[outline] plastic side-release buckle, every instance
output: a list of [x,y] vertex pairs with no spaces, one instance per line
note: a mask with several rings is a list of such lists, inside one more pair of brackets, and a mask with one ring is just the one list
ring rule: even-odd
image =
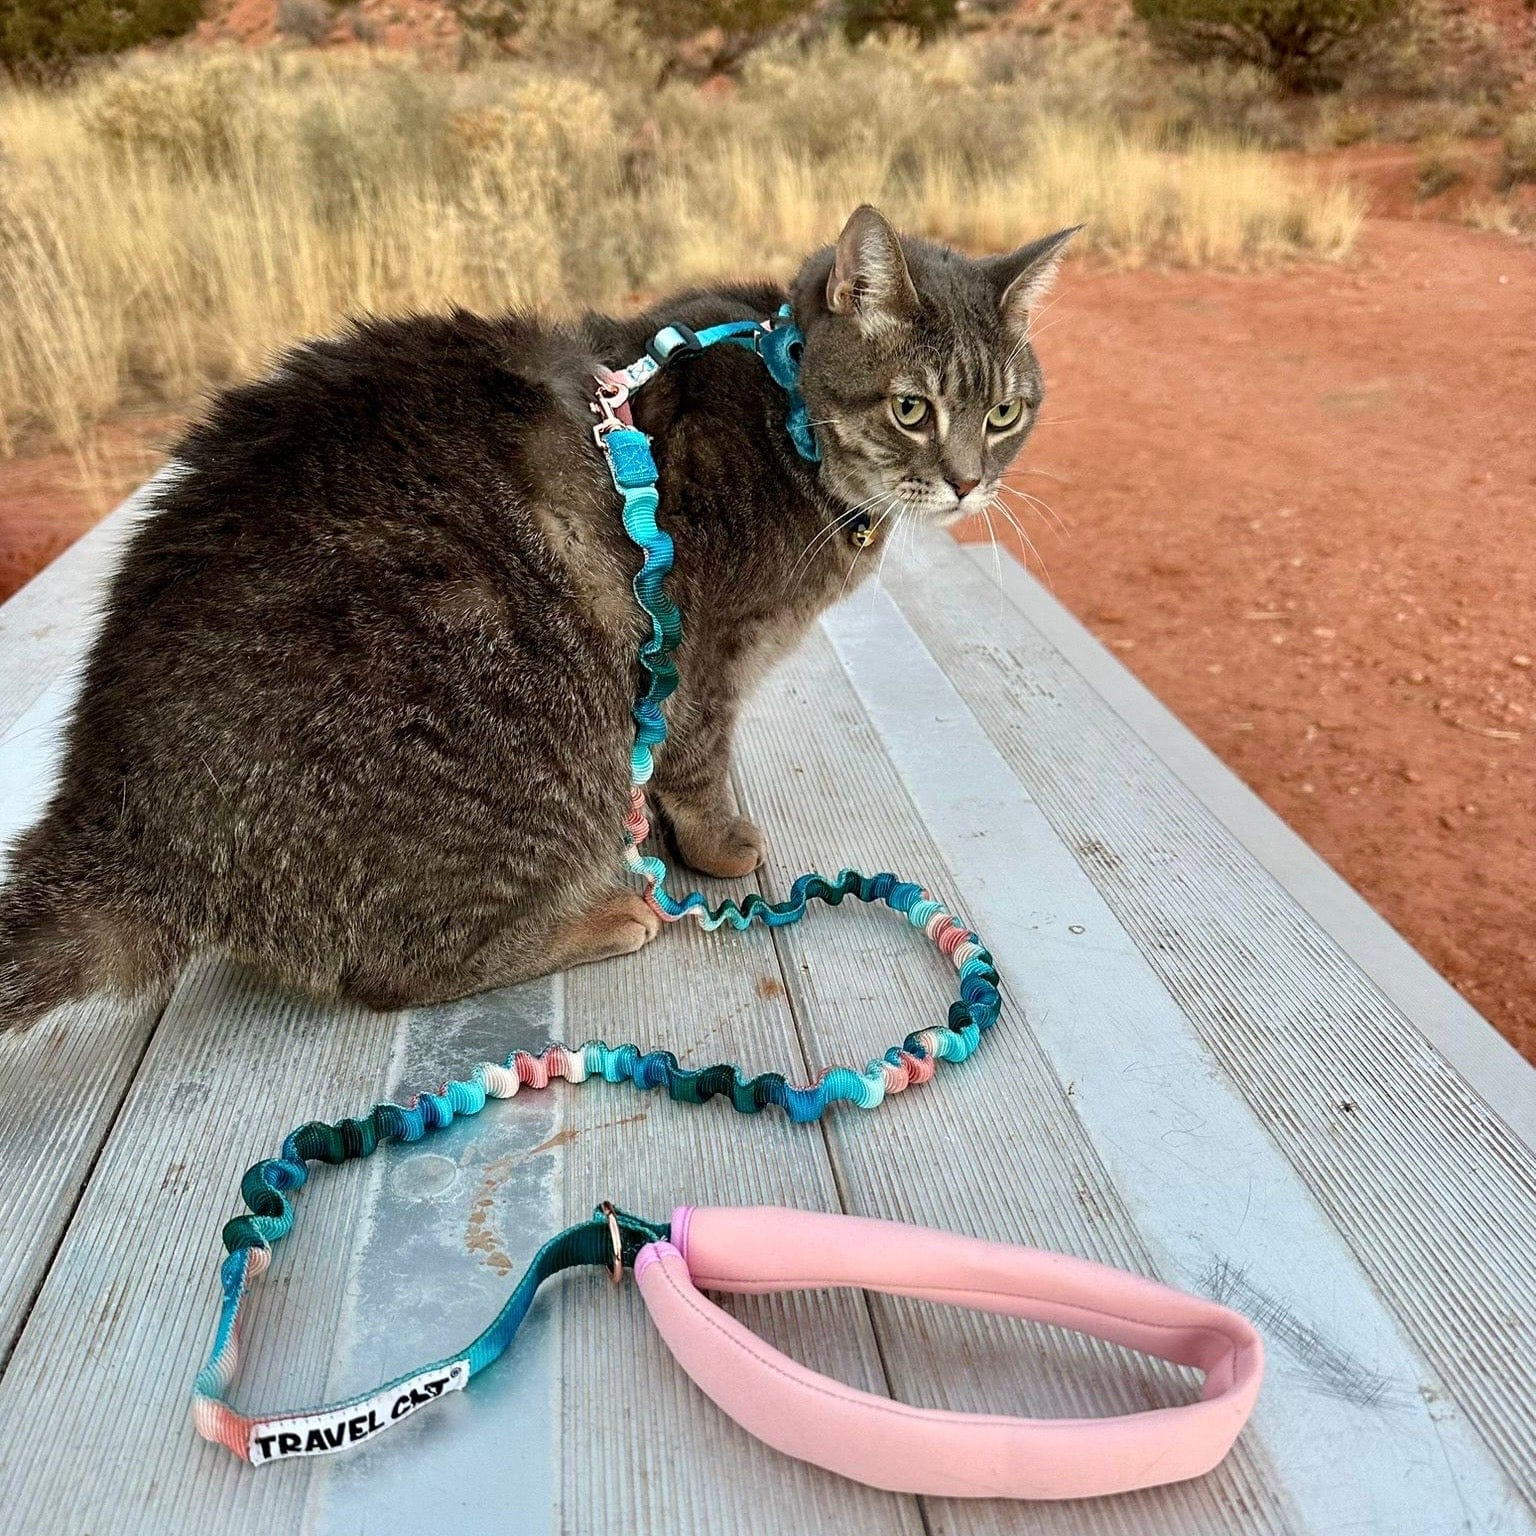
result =
[[693,329],[679,323],[670,323],[657,332],[646,345],[646,353],[659,364],[663,365],[677,355],[703,351],[703,346]]

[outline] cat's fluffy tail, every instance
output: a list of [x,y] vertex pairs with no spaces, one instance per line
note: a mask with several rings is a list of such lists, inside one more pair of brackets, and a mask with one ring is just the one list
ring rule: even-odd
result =
[[170,984],[179,962],[137,924],[114,918],[67,879],[48,878],[39,862],[22,856],[9,881],[0,890],[0,1033],[25,1029],[57,1006],[105,988],[126,995]]

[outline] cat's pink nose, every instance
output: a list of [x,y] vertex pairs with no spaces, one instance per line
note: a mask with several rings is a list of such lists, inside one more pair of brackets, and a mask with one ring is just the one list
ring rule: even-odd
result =
[[975,478],[962,480],[950,479],[949,482],[958,498],[962,499],[978,486],[980,480]]

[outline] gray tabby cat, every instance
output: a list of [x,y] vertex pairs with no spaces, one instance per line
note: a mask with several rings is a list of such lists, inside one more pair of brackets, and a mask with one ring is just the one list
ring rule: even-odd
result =
[[[766,284],[681,293],[642,316],[557,327],[520,314],[371,321],[289,352],[270,377],[226,393],[184,438],[117,575],[68,734],[60,785],[42,821],[20,841],[0,903],[0,1027],[17,1026],[96,988],[163,994],[192,955],[222,949],[288,986],[389,1008],[453,998],[640,948],[659,920],[618,875],[642,619],[629,586],[637,561],[590,426],[593,369],[633,361],[659,326],[771,317],[787,295]],[[880,536],[903,514],[940,525],[987,506],[1034,423],[1043,386],[1027,327],[1072,230],[985,261],[897,234],[872,207],[858,209],[833,247],[810,256],[787,294],[805,336],[802,388],[824,452],[819,465],[800,459],[785,430],[785,396],[754,356],[727,346],[675,361],[635,400],[636,423],[652,436],[686,637],[653,797],[685,861],[706,874],[744,876],[761,862],[763,834],[735,811],[728,785],[733,728],[743,696],[831,602],[873,570]],[[863,517],[878,535],[867,549],[852,536]]]

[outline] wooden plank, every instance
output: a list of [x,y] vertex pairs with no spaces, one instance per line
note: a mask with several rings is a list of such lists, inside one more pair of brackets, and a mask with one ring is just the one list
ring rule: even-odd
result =
[[[304,1118],[353,1112],[382,1091],[393,1033],[359,1011],[333,1018],[323,1009],[274,998],[219,964],[190,970],[175,993],[0,1385],[0,1462],[15,1528],[40,1532],[294,1529],[309,1463],[256,1476],[223,1451],[196,1440],[189,1423],[189,1384],[208,1344],[217,1289],[218,1227],[235,1209],[240,1173]],[[296,1254],[281,1256],[251,1302],[243,1401],[317,1400],[323,1390],[360,1182],[334,1179],[306,1192]]]
[[[174,1226],[173,1242],[141,1284],[106,1265],[104,1250],[122,1231],[97,1232],[103,1203],[133,1209],[121,1186],[139,1177],[156,1133],[189,1140],[207,1157],[206,1129],[164,1117],[166,1074],[179,1077],[169,1101],[201,1092],[211,1071],[224,1109],[219,1148],[240,1168],[276,1147],[267,1094],[292,1104],[280,1117],[359,1111],[386,1089],[392,1096],[437,1083],[438,1052],[458,1066],[560,1033],[551,1016],[554,982],[398,1020],[310,1011],[303,1033],[336,1032],[317,1058],[326,1091],[292,1074],[304,1064],[279,1051],[283,1033],[222,1064],[221,1016],[235,1037],[289,1006],[221,970],[183,983],[164,1047],[153,1053],[115,1145],[75,1225],[7,1390],[20,1403],[45,1380],[30,1414],[9,1415],[0,1436],[0,1479],[7,1507],[38,1512],[29,1530],[129,1529],[196,1530],[211,1509],[216,1528],[265,1531],[291,1514],[317,1533],[387,1522],[402,1488],[429,1494],[436,1509],[481,1504],[465,1490],[521,1496],[554,1461],[545,1436],[554,1359],[547,1327],[531,1326],[517,1368],[476,1387],[484,1412],[467,1427],[454,1422],[469,1397],[446,1404],[420,1443],[380,1463],[372,1449],[332,1476],[332,1463],[307,1465],[252,1497],[243,1473],[193,1437],[184,1409],[213,1305],[218,1223],[236,1208],[235,1177],[201,1160],[160,1189],[153,1218],[181,1217],[193,1183],[203,1219]],[[355,1186],[317,1233],[309,1215],[317,1185],[307,1192],[297,1243],[332,1235],[351,1279],[338,1289],[333,1270],[307,1253],[281,1253],[268,1283],[320,1287],[320,1304],[302,1303],[298,1330],[270,1340],[273,1367],[246,1385],[277,1400],[350,1391],[394,1352],[424,1357],[477,1330],[507,1284],[499,1268],[468,1263],[461,1241],[441,1297],[426,1305],[421,1287],[449,1231],[467,1232],[473,1199],[488,1179],[526,1200],[542,1189],[545,1209],[498,1241],[496,1258],[521,1265],[553,1218],[548,1156],[530,1155],[553,1132],[553,1105],[530,1098],[493,1109],[475,1133],[457,1125],[424,1149],[399,1150],[337,1179]],[[0,1055],[0,1360],[8,1353],[147,1043],[157,1013],[94,1000],[60,1012]],[[0,610],[0,719],[10,725],[0,746],[0,839],[8,840],[34,820],[53,784],[58,736],[78,686],[77,665],[92,639],[98,594],[146,491],[142,491]],[[72,1377],[38,1367],[55,1350],[79,1346],[66,1314],[82,1296],[77,1267],[119,1294],[118,1315],[181,1315],[195,1347],[184,1353],[147,1323]],[[96,1440],[110,1449],[97,1476],[81,1480],[68,1451],[80,1413],[99,1423]],[[424,1203],[434,1222],[393,1242],[403,1207]],[[150,1459],[169,1450],[170,1476],[134,1477],[122,1462]],[[401,1252],[409,1252],[417,1289],[405,1298],[391,1291]],[[148,1419],[128,1395],[164,1370]],[[328,1379],[284,1368],[287,1353],[329,1367]],[[178,1489],[214,1474],[216,1492],[182,1501]],[[549,1498],[521,1530],[546,1532],[553,1518]],[[507,1432],[526,1441],[515,1466],[498,1453]],[[60,1395],[73,1386],[98,1406],[70,1411]],[[349,1247],[344,1228],[356,1216],[360,1241]],[[259,1300],[251,1337],[262,1340]]]
[[[563,1530],[571,1533],[634,1531],[729,1536],[782,1531],[807,1536],[881,1536],[922,1531],[915,1501],[867,1489],[777,1454],[722,1417],[682,1374],[650,1328],[633,1286],[614,1296],[605,1277],[577,1277],[562,1291]],[[665,1219],[676,1204],[788,1204],[813,1209],[839,1208],[821,1126],[795,1126],[777,1111],[743,1117],[718,1101],[696,1108],[624,1087],[591,1084],[567,1094],[561,1183],[567,1222],[585,1216],[603,1196],[639,1214]],[[804,1058],[771,940],[765,932],[705,934],[688,921],[676,925],[634,959],[576,970],[566,978],[570,1039],[601,1038],[675,1050],[685,1065],[734,1060],[749,1071],[781,1070],[804,1077]],[[887,1392],[865,1304],[856,1293],[724,1298],[727,1308],[776,1346],[808,1365],[870,1391]],[[727,887],[703,882],[713,900]]]
[[[889,1101],[873,1114],[840,1111],[829,1124],[833,1154],[848,1209],[1073,1253],[1149,1275],[1159,1270],[1078,1118],[1071,1098],[1024,1017],[1036,1004],[1028,986],[1010,989],[1003,1020],[970,1063],[943,1069],[933,1083]],[[769,680],[743,726],[743,798],[770,834],[769,886],[776,896],[804,869],[891,869],[951,898],[966,889],[965,853],[939,850],[828,643],[819,635]],[[1190,1400],[1189,1375],[1095,1340],[1006,1319],[876,1296],[872,1301],[882,1353],[898,1396],[930,1407],[1089,1417]],[[889,913],[847,903],[776,934],[814,1063],[863,1063],[920,1026],[945,1017],[954,976],[922,939]],[[1261,1437],[1250,1432],[1219,1471],[1200,1481],[1117,1499],[1031,1506],[1028,1529],[1045,1533],[1126,1531],[1227,1536],[1240,1509],[1245,1533],[1300,1530]],[[1016,1504],[926,1500],[929,1530],[958,1533],[1016,1531],[1021,1517]],[[1013,828],[987,829],[1007,843]]]
[[[777,1456],[724,1421],[675,1368],[645,1322],[633,1289],[614,1295],[602,1277],[567,1277],[504,1365],[421,1421],[350,1457],[250,1471],[193,1438],[185,1398],[211,1316],[216,1232],[240,1172],[301,1118],[357,1111],[385,1088],[434,1082],[441,1072],[564,1033],[555,1009],[525,1008],[522,1026],[507,1028],[507,1004],[539,986],[390,1021],[343,1010],[299,1009],[216,968],[178,991],[0,1393],[0,1467],[8,1497],[29,1532],[75,1532],[110,1517],[113,1531],[348,1532],[385,1528],[416,1503],[451,1513],[454,1530],[535,1533],[556,1528],[557,1456],[563,1457],[564,1530],[635,1528],[708,1532],[771,1528],[853,1533],[921,1530],[913,1502],[869,1491]],[[676,1202],[782,1201],[836,1208],[820,1130],[685,1106],[596,1084],[522,1095],[411,1149],[387,1149],[363,1169],[321,1172],[303,1195],[298,1226],[253,1299],[241,1402],[293,1404],[349,1392],[464,1340],[485,1323],[542,1237],[610,1191],[624,1205],[665,1216]],[[720,1046],[756,1066],[800,1061],[797,1038],[779,984],[766,936],[707,938],[690,926],[669,933],[643,956],[563,977],[575,1019],[673,1020],[666,1037],[685,1053]],[[863,1302],[845,1295],[741,1300],[737,1312],[777,1344],[822,1369],[875,1389],[883,1383]],[[168,1134],[200,1151],[153,1195],[134,1195],[158,1170],[154,1144]],[[110,1335],[94,1351],[92,1294],[118,1297]],[[562,1382],[555,1388],[552,1313],[565,1319]],[[148,1266],[121,1249],[141,1229]],[[591,1469],[618,1464],[628,1472],[598,1480]],[[720,1494],[752,1487],[750,1505]],[[81,1476],[81,1439],[94,1456]],[[646,1474],[664,1456],[667,1479]]]
[[[1536,1157],[1423,1035],[1230,839],[1188,790],[1144,745],[1097,703],[1093,694],[1016,612],[985,640],[964,617],[989,589],[980,570],[945,551],[944,601],[933,602],[931,583],[910,571],[896,577],[906,613],[958,687],[987,737],[1022,780],[1182,1007],[1204,1043],[1311,1187],[1440,1378],[1496,1454],[1527,1502],[1536,1500]],[[1536,1093],[1536,1074],[1522,1064],[1516,1078]]]
[[[0,1372],[4,1365],[159,1014],[155,1008],[117,1004],[99,998],[58,1011],[25,1036],[0,1041],[0,1258]],[[54,783],[60,734],[77,688],[77,669],[94,636],[101,592],[143,503],[147,487],[85,536],[0,607],[0,876],[9,846],[39,815]]]
[[[1047,766],[1019,761],[989,692],[956,662],[953,688],[898,613],[875,602],[870,634],[836,621],[837,657],[821,641],[777,681],[748,728],[744,797],[777,840],[767,888],[781,892],[785,869],[863,860],[954,883],[1013,975],[1015,1008],[975,1062],[869,1116],[839,1114],[824,1132],[594,1085],[523,1096],[408,1152],[402,1148],[310,1186],[296,1236],[257,1295],[243,1402],[288,1402],[345,1390],[461,1339],[485,1318],[552,1222],[583,1215],[603,1193],[649,1215],[678,1202],[771,1200],[894,1215],[1071,1249],[1192,1285],[1239,1276],[1250,1304],[1274,1299],[1274,1369],[1253,1435],[1215,1478],[1127,1499],[1028,1510],[1031,1530],[1145,1532],[1376,1529],[1530,1529],[1524,1508],[1440,1374],[1431,1371],[1320,1210],[1295,1124],[1261,1125],[1254,1086],[1211,1042],[1196,983],[1232,980],[1200,950],[1178,971],[1147,947],[1147,891],[1174,877],[1139,847],[1124,891],[1066,852],[1041,813],[1067,817],[1085,766],[1054,738]],[[227,967],[201,967],[178,990],[0,1387],[0,1484],[18,1530],[382,1530],[423,1495],[463,1530],[1016,1531],[1018,1507],[932,1501],[926,1513],[776,1456],[719,1419],[657,1347],[631,1290],[615,1297],[598,1277],[572,1277],[530,1323],[528,1342],[472,1391],[352,1459],[251,1472],[192,1439],[184,1404],[211,1318],[217,1230],[241,1170],[301,1118],[344,1112],[556,1029],[573,1041],[598,1033],[768,1066],[868,1056],[948,1003],[947,979],[925,946],[890,918],[842,909],[777,937],[671,931],[637,959],[575,972],[559,986],[396,1019],[296,1006],[251,987]],[[1022,1328],[879,1301],[879,1343],[856,1296],[733,1301],[733,1307],[783,1349],[867,1388],[964,1408],[1018,1404],[1020,1348],[1041,1373],[1026,1389],[1035,1412],[1107,1411],[1173,1390],[1174,1376]],[[109,1098],[79,1087],[90,1056],[51,1080],[82,1094],[59,1118],[87,1148]],[[1219,898],[1233,866],[1210,853],[1179,901]],[[930,645],[942,655],[981,610],[973,588]],[[1127,752],[1087,692],[1088,750]],[[0,1077],[0,1109],[40,1101],[19,1073]],[[980,1157],[1005,1196],[981,1200],[963,1180]],[[1367,1160],[1360,1201],[1391,1198],[1382,1163]],[[1020,786],[1029,766],[1050,780],[1036,805]],[[58,711],[45,679],[20,710]],[[1157,777],[1133,751],[1137,793]],[[12,755],[36,779],[37,743]]]
[[[0,1312],[0,1372],[5,1363],[157,1019],[159,1007],[119,1003],[98,997],[57,1010],[25,1035],[0,1038]],[[62,677],[49,684],[11,724],[0,740],[0,877],[7,861],[5,849],[40,814],[54,781],[58,734],[74,693],[74,681]],[[23,694],[21,673],[12,668],[6,678],[13,691],[0,698],[1,707]],[[25,673],[27,688],[40,679],[45,661],[34,655],[35,668]]]
[[129,1082],[143,1042],[153,1026],[157,1011],[98,999],[58,1012],[25,1037],[0,1045],[0,1258],[0,1368],[2,1372]]
[[[372,1528],[424,1494],[468,1529],[545,1531],[555,1518],[553,1464],[549,1308],[538,1308],[515,1362],[413,1429],[348,1460],[269,1469],[257,1479],[192,1438],[183,1411],[212,1306],[215,1239],[239,1173],[299,1118],[355,1112],[377,1096],[410,1086],[427,1059],[468,1062],[563,1032],[558,1026],[498,1039],[491,1014],[474,1004],[393,1020],[371,1020],[353,1010],[299,1009],[215,965],[183,981],[23,1339],[0,1403],[38,1401],[0,1433],[6,1501],[39,1531],[73,1531],[109,1517],[114,1529],[266,1531],[300,1519],[316,1533]],[[514,1144],[474,1123],[306,1190],[299,1252],[283,1252],[252,1306],[247,1348],[272,1345],[248,1371],[242,1401],[294,1402],[345,1392],[468,1331],[471,1313],[484,1317],[553,1223],[551,1165],[567,1158],[578,1170],[564,1219],[587,1213],[591,1185],[664,1215],[677,1200],[836,1202],[820,1132],[640,1099],[631,1114],[685,1117],[661,1139],[654,1164],[631,1157],[628,1123],[606,1128],[598,1117],[617,1089],[531,1094],[485,1113],[506,1120]],[[637,1458],[657,1451],[633,1432],[655,1408],[653,1384],[634,1376],[628,1399],[611,1397],[612,1358],[647,1358],[699,1453],[661,1494],[667,1508],[695,1504],[690,1529],[740,1529],[716,1491],[738,1465],[772,1492],[741,1519],[821,1509],[827,1531],[918,1531],[915,1503],[863,1490],[803,1467],[786,1481],[772,1452],[729,1428],[672,1367],[637,1315],[636,1300],[574,1282],[567,1355],[584,1365],[591,1391],[565,1391],[577,1441]],[[713,1030],[762,1068],[800,1057],[768,940],[709,940],[687,925],[637,963],[633,978],[582,972],[577,995],[596,1017],[624,1005],[638,1021],[667,1017],[703,1051]],[[856,1297],[741,1301],[740,1314],[802,1358],[867,1386],[881,1382],[867,1311]],[[16,696],[83,652],[85,597],[114,541],[104,536],[18,602],[32,646],[14,671]],[[110,1085],[82,1048],[122,1021],[105,1017],[92,1034],[61,1014],[59,1031],[35,1037],[60,1063],[64,1082],[47,1081],[86,1166],[126,1084],[126,1070]],[[69,678],[32,700],[10,768],[36,808],[51,782],[51,747],[75,686]],[[570,1456],[565,1473],[574,1529],[592,1529],[585,1508],[616,1495],[590,1478],[591,1456]],[[137,1198],[163,1134],[200,1149],[146,1200]],[[88,1295],[101,1288],[118,1298],[109,1348],[91,1349]],[[104,1457],[84,1479],[72,1454],[88,1419]],[[74,629],[37,624],[35,610],[68,594]],[[155,1262],[146,1269],[120,1250],[142,1222]],[[58,1232],[14,1251],[39,1273]],[[34,1159],[49,1172],[63,1163],[45,1140]],[[289,1021],[274,1037],[255,1022],[269,1011]],[[555,1135],[555,1108],[569,1097],[570,1126]],[[644,1476],[618,1492],[619,1501],[646,1493]],[[682,971],[691,1006],[674,1006]],[[669,1172],[674,1162],[697,1171],[680,1182]],[[744,1133],[755,1149],[733,1165]],[[79,1357],[63,1374],[46,1362]]]
[[[1471,1188],[1503,1207],[1518,1206],[1527,1190],[1505,1134],[1480,1105],[1482,1145],[1466,1146],[1467,1125],[1447,1124],[1450,1146],[1422,1147],[1415,1130],[1450,1073],[1426,1046],[1400,1081],[1379,1083],[1394,1062],[1390,1009],[1346,963],[1331,968],[1329,944],[1258,871],[1256,894],[1271,903],[1174,977],[1166,957],[1241,911],[1247,862],[1216,832],[1202,862],[1179,839],[1202,815],[1186,794],[1178,816],[1149,792],[1170,778],[1089,693],[1058,674],[1048,646],[986,666],[994,640],[981,638],[996,600],[976,567],[942,548],[925,576],[892,574],[912,624],[882,595],[850,604],[828,623],[841,659],[1015,986],[1031,988],[1030,1019],[1155,1255],[1178,1284],[1241,1288],[1253,1307],[1270,1311],[1280,1363],[1256,1419],[1296,1503],[1318,1530],[1364,1527],[1429,1532],[1530,1519],[1518,1500],[1521,1463],[1504,1452],[1530,1430],[1529,1412],[1506,1389],[1531,1291],[1509,1286],[1528,1261],[1520,1242],[1492,1233],[1465,1199]],[[1362,1156],[1359,1137],[1326,1122],[1337,1093],[1365,1106],[1363,1133],[1396,1140],[1397,1158]],[[1503,1381],[1470,1381],[1457,1352],[1470,1347],[1505,1362]],[[1411,1296],[1381,1283],[1416,1248],[1421,1289]],[[1108,906],[1096,870],[1124,869],[1126,905]],[[1463,1338],[1460,1308],[1473,1308],[1486,1330],[1480,1343]],[[1265,965],[1287,940],[1304,947],[1305,963]],[[1263,986],[1224,997],[1244,964]],[[1288,1081],[1266,1070],[1278,1051],[1296,1067]],[[1396,1118],[1380,1128],[1378,1091],[1391,1093]],[[1250,1040],[1231,1051],[1212,1018]],[[1439,1164],[1435,1187],[1419,1182],[1424,1157]],[[1497,1305],[1476,1292],[1473,1275],[1496,1285]],[[1117,812],[1116,796],[1145,797],[1131,812]],[[1382,1405],[1391,1406],[1392,1434],[1381,1434]]]
[[[479,1333],[501,1305],[538,1247],[561,1225],[559,1190],[561,1087],[519,1094],[412,1146],[387,1148],[368,1163],[357,1228],[343,1237],[351,1269],[324,1396],[334,1401],[447,1354]],[[555,1529],[557,1449],[550,1431],[556,1400],[557,1342],[550,1302],[540,1301],[506,1357],[465,1391],[441,1403],[409,1437],[404,1430],[350,1455],[312,1463],[303,1526],[307,1536],[344,1536],[397,1530],[412,1510],[425,1509],[461,1536],[545,1536]],[[563,978],[556,977],[403,1016],[399,1049],[389,1071],[391,1097],[399,1097],[468,1073],[483,1060],[503,1061],[513,1049],[537,1050],[563,1033]]]
[[0,606],[0,733],[6,732],[56,680],[76,667],[89,649],[96,630],[104,587],[156,481],[152,480]]
[[1070,614],[1012,559],[997,561],[985,546],[969,546],[963,552],[996,584],[1046,645],[1136,734],[1220,824],[1459,1071],[1517,1136],[1536,1148],[1536,1069],[1338,874]]

